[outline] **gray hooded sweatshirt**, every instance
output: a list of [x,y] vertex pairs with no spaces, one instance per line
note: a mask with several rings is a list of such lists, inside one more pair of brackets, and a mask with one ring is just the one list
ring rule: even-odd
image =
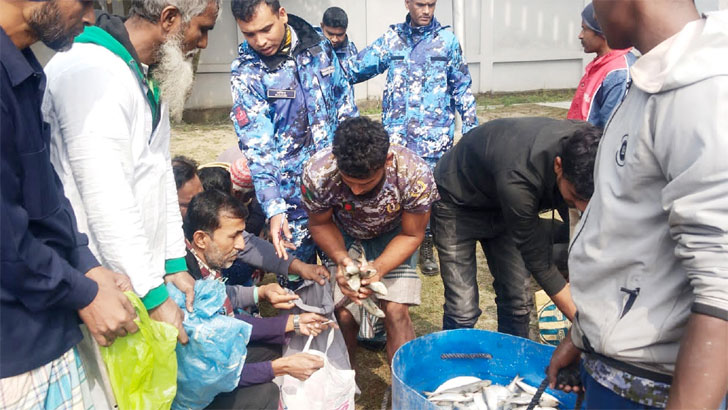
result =
[[624,101],[608,122],[595,164],[595,193],[578,226],[571,247],[569,265],[573,298],[578,310],[572,337],[577,346],[637,368],[666,375],[673,374],[681,337],[691,311],[728,320],[728,11],[722,11],[688,24],[681,31],[641,57],[631,68],[633,82]]

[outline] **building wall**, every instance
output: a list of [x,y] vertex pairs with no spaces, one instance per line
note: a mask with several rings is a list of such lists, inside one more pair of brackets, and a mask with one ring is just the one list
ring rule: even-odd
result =
[[[472,75],[474,92],[500,92],[555,88],[571,88],[578,82],[584,66],[591,58],[583,53],[577,38],[581,23],[580,13],[587,0],[464,0],[465,12],[465,30],[464,53]],[[297,15],[316,25],[320,22],[324,9],[334,5],[341,7],[349,14],[349,37],[361,49],[383,34],[391,25],[404,21],[407,13],[403,0],[281,0],[282,4],[289,13]],[[242,41],[230,13],[226,10],[212,34],[209,47],[201,56],[198,79],[188,104],[189,108],[230,105],[229,91],[225,94],[229,87],[227,67],[221,71],[221,60],[232,60],[230,38]],[[385,80],[385,74],[354,87],[357,99],[368,98],[381,98]],[[453,27],[453,0],[438,0],[435,17],[444,25]],[[236,31],[236,37],[231,36],[230,31]]]
[[[453,3],[463,8],[464,37],[461,41],[473,80],[473,92],[506,92],[545,89],[573,88],[580,78],[584,67],[594,56],[583,54],[578,38],[581,22],[580,12],[589,0],[438,0],[435,16],[444,25],[453,26]],[[230,64],[237,55],[238,44],[243,41],[230,10],[229,0],[223,0],[223,8],[220,19],[210,35],[207,49],[201,53],[197,78],[186,108],[230,107],[229,70]],[[380,36],[392,24],[402,22],[407,14],[403,0],[280,0],[289,13],[302,17],[314,25],[318,25],[325,9],[334,5],[342,7],[349,16],[348,34],[360,50]],[[381,98],[386,76],[382,75],[355,87],[356,99]],[[695,0],[701,12],[728,8],[728,0]],[[53,53],[39,45],[34,47],[42,61],[47,61]],[[118,0],[113,0],[114,12],[121,13],[122,9]]]

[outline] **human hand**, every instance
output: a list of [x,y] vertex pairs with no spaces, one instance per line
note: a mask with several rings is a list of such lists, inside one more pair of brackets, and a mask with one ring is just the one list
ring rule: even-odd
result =
[[112,272],[114,276],[114,283],[122,292],[133,291],[133,288],[130,279],[127,275],[120,273]]
[[288,240],[283,240],[282,243],[284,248],[290,250],[295,250],[297,249],[296,245],[291,242],[287,241]]
[[294,259],[289,268],[289,272],[300,276],[305,279],[316,281],[319,285],[324,286],[326,282],[330,278],[330,274],[327,268],[321,265],[315,264],[308,264],[296,259]]
[[[271,241],[276,250],[277,256],[285,260],[289,259],[286,250],[287,246],[290,250],[292,245],[290,242],[292,235],[290,231],[285,213],[281,213],[270,218],[270,233]],[[294,245],[292,249],[296,249]],[[290,244],[290,246],[286,244]]]
[[360,295],[361,286],[353,290],[348,281],[349,277],[346,273],[347,267],[352,266],[359,267],[350,257],[346,257],[338,264],[337,269],[336,280],[342,293],[354,303],[358,305],[362,303],[360,299],[364,299],[368,295]]
[[308,353],[298,353],[293,355],[280,358],[272,361],[272,365],[275,376],[284,375],[286,374],[302,381],[307,380],[314,372],[323,367],[324,363],[322,358]]
[[300,298],[298,295],[289,293],[278,284],[275,283],[263,285],[258,287],[258,294],[259,298],[264,299],[270,302],[275,309],[290,309],[295,306],[292,301]]
[[569,384],[557,376],[559,371],[577,365],[580,359],[581,352],[573,343],[571,336],[571,330],[561,342],[552,355],[548,368],[546,370],[549,381],[549,387],[553,389],[556,388],[568,392],[580,392],[583,388],[575,384]]
[[194,295],[194,291],[195,279],[186,271],[181,271],[176,273],[167,275],[164,278],[165,283],[172,283],[176,288],[185,293],[185,303],[187,311],[191,313],[193,312]]
[[185,331],[182,323],[184,318],[184,315],[179,307],[171,298],[167,298],[162,304],[149,311],[149,316],[154,320],[170,324],[178,329],[178,341],[182,344],[187,344],[189,340],[188,336]]
[[334,321],[320,315],[313,313],[304,313],[299,315],[299,326],[301,334],[308,336],[317,336],[325,329],[333,327],[338,327]]
[[380,282],[384,275],[378,272],[371,276],[362,279],[361,282],[362,290],[361,288],[360,292],[368,297],[375,292],[367,286],[376,282]]
[[385,292],[384,295],[386,295],[386,287],[380,283],[379,283],[384,275],[384,273],[375,268],[373,263],[368,262],[367,260],[362,257],[358,260],[359,266],[360,286],[359,293],[361,298],[369,298],[375,292],[371,285],[377,283],[379,292]]
[[87,271],[86,276],[98,283],[98,292],[90,304],[78,311],[81,320],[85,323],[94,339],[102,346],[110,346],[116,337],[123,337],[130,333],[138,332],[138,326],[134,321],[136,313],[131,303],[119,288],[116,282],[121,275],[100,266]]

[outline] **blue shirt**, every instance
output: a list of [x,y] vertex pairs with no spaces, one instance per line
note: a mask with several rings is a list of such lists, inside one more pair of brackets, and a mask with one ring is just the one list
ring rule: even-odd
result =
[[99,265],[89,249],[86,236],[78,232],[74,215],[59,179],[52,167],[49,154],[49,126],[42,120],[41,105],[45,87],[45,74],[30,48],[19,50],[0,27],[0,97],[1,208],[0,331],[0,378],[21,374],[46,364],[58,358],[81,340],[77,310],[87,306],[96,296],[98,289],[97,283],[86,277],[85,272]]

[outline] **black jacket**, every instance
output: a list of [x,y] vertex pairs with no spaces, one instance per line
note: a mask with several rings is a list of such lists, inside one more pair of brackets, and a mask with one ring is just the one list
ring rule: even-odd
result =
[[562,143],[577,130],[588,125],[584,122],[543,118],[495,119],[478,127],[465,134],[457,145],[442,157],[435,170],[435,180],[442,199],[459,206],[473,209],[490,210],[501,213],[508,229],[522,254],[526,267],[550,294],[561,289],[565,283],[552,261],[552,238],[539,234],[538,225],[540,212],[556,209],[564,221],[568,223],[568,209],[558,190],[554,170],[554,159],[562,152]]

